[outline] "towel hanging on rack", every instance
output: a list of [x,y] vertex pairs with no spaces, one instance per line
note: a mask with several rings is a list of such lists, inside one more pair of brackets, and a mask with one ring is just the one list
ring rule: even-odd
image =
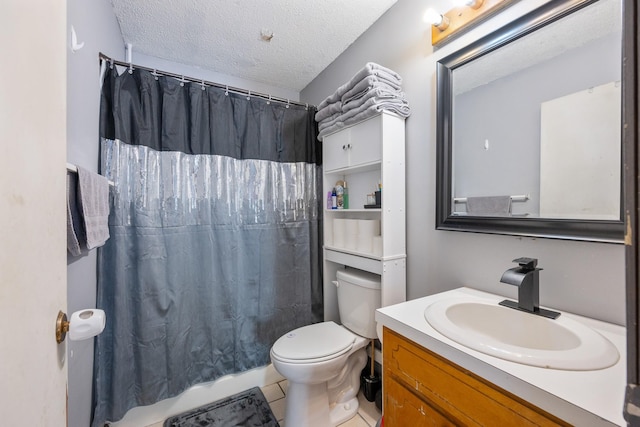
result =
[[86,245],[83,237],[85,233],[83,224],[82,223],[80,211],[77,202],[77,183],[78,177],[76,173],[67,173],[67,248],[69,253],[73,256],[80,256],[86,249]]
[[80,167],[71,167],[67,164],[67,171],[73,173],[67,173],[67,250],[73,256],[78,256],[86,251],[103,245],[109,237],[108,219],[109,213],[109,182],[105,177],[88,171]]

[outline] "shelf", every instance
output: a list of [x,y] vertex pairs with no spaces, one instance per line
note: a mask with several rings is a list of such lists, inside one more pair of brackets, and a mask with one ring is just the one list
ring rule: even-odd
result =
[[359,252],[354,250],[350,250],[345,248],[334,247],[326,245],[325,244],[324,248],[331,251],[344,253],[345,254],[369,258],[374,260],[381,261],[383,257],[369,253]]
[[330,213],[367,213],[371,212],[373,213],[378,212],[379,214],[382,210],[381,208],[367,209],[354,209],[348,208],[350,209],[325,209],[325,212]]
[[371,272],[377,274],[382,274],[382,262],[381,258],[371,254],[365,254],[347,250],[342,248],[334,248],[325,246],[325,260]]
[[381,166],[381,161],[376,161],[370,163],[360,164],[355,166],[351,166],[330,170],[324,171],[325,175],[347,175],[361,173],[371,171],[380,170]]

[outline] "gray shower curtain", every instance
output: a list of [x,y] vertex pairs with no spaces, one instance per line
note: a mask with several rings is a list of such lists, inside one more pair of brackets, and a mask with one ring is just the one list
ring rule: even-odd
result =
[[146,405],[177,395],[192,385],[269,364],[269,349],[276,339],[290,329],[322,320],[320,154],[313,109],[253,98],[194,83],[185,83],[137,69],[119,74],[115,68],[108,68],[104,77],[101,101],[101,172],[116,183],[111,191],[110,238],[98,254],[98,307],[106,310],[107,326],[95,342],[93,427],[118,420],[132,407]]

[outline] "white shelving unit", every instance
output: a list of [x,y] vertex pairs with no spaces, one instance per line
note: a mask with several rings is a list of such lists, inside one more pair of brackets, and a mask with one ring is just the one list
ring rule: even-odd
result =
[[[406,300],[406,223],[405,200],[405,120],[391,113],[383,112],[378,115],[326,136],[323,141],[323,193],[325,198],[340,179],[346,181],[349,195],[349,208],[336,210],[324,208],[324,294],[325,320],[339,321],[336,286],[332,282],[336,280],[336,272],[341,269],[354,268],[381,275],[382,293],[382,306],[392,305]],[[379,220],[382,243],[382,252],[375,255],[371,252],[362,252],[332,245],[335,219],[354,219]],[[381,208],[365,209],[367,195],[374,192],[382,184],[381,199]]]

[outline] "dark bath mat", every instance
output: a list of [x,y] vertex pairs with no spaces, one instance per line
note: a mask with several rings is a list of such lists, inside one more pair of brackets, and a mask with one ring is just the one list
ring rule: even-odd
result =
[[212,403],[166,419],[162,426],[166,427],[280,427],[259,387],[255,387],[248,390]]

